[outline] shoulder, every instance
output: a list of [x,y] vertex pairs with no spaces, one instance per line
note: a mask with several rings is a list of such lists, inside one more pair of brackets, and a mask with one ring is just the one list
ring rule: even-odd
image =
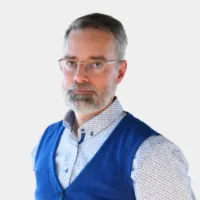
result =
[[45,129],[44,133],[47,132],[52,131],[56,129],[62,128],[63,126],[63,120],[61,120],[56,122],[55,122],[51,124]]
[[152,136],[148,138],[142,143],[137,152],[133,161],[133,165],[131,174],[136,192],[136,196],[140,199],[147,199],[144,197],[148,196],[152,199],[193,199],[192,196],[194,196],[191,186],[191,179],[188,173],[188,163],[183,153],[179,147],[171,141],[162,135]]
[[173,142],[162,135],[155,135],[146,139],[141,145],[136,153],[134,161],[134,164],[139,165],[141,167],[147,165],[151,165],[155,166],[156,165],[159,167],[167,165],[170,166],[175,166],[176,163],[180,166],[178,167],[184,167],[186,171],[188,168],[188,163],[181,149],[174,143]]
[[158,133],[153,129],[146,123],[138,118],[132,115],[131,113],[127,112],[126,113],[126,117],[124,121],[125,121],[126,125],[126,127],[127,127],[133,131],[135,133],[137,133],[142,136],[149,136],[153,134],[154,135],[159,135],[159,133]]
[[[132,179],[134,180],[136,192],[138,196],[142,197],[146,195],[154,197],[153,199],[157,199],[162,196],[164,200],[165,198],[174,199],[180,199],[183,197],[191,197],[192,193],[191,184],[191,179],[188,175],[188,163],[183,153],[179,147],[171,141],[160,134],[159,136],[152,136],[146,139],[139,148],[133,161],[133,170],[131,174]],[[175,191],[175,187],[177,188]],[[156,187],[156,191],[154,190]]]
[[153,163],[155,161],[159,161],[161,164],[161,161],[166,162],[166,161],[171,162],[167,164],[169,164],[172,162],[176,161],[176,160],[183,164],[184,166],[188,167],[188,163],[181,149],[174,143],[173,142],[162,135],[155,135],[148,138],[142,143],[137,152],[135,158],[136,158],[136,162],[139,162],[141,165],[143,161],[148,161]]
[[64,129],[63,121],[61,119],[60,121],[50,124],[45,130],[41,136],[39,143],[40,146],[41,144],[50,141],[48,140],[53,140],[51,139],[55,137],[53,136],[55,136]]
[[63,123],[63,122],[61,119],[60,121],[53,123],[48,126],[47,127],[43,133],[41,137],[41,140],[40,141],[44,139],[42,138],[47,138],[52,136],[53,133],[55,133],[61,129],[62,129],[64,128]]
[[52,136],[53,131],[54,132],[56,133],[57,131],[55,130],[58,130],[65,127],[63,127],[63,122],[61,119],[60,121],[53,123],[48,126],[47,127],[42,134],[41,134],[36,143],[32,149],[31,154],[31,162],[33,170],[34,168],[34,164],[36,156],[38,152],[38,150],[41,144],[44,140],[45,137],[45,140]]

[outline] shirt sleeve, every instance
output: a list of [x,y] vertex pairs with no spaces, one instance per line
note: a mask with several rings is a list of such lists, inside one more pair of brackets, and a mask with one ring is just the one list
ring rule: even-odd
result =
[[188,164],[183,154],[179,148],[172,142],[160,134],[159,136],[152,136],[145,140],[139,148],[133,160],[133,166],[131,176],[136,197],[137,200],[194,200],[196,199],[191,188],[191,179],[188,175]]
[[40,135],[37,141],[37,142],[33,148],[31,152],[31,163],[32,169],[34,172],[35,159],[37,152],[40,141],[42,137],[42,134],[41,137]]
[[38,148],[38,144],[36,145],[35,146],[32,150],[31,153],[31,162],[32,170],[34,170],[35,158],[37,151]]

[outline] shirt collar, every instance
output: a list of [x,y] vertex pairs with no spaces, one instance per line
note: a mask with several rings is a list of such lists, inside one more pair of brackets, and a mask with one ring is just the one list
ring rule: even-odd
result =
[[63,120],[63,123],[64,127],[65,127],[71,130],[72,131],[73,130],[73,126],[75,118],[75,114],[73,110],[69,110],[65,116]]
[[[107,128],[110,125],[116,120],[123,111],[123,109],[118,99],[118,98],[115,97],[114,102],[113,100],[112,104],[99,114],[94,117],[82,125],[78,130],[78,135],[79,135],[83,132],[85,132],[86,135],[91,134],[89,135],[93,136]],[[67,128],[69,128],[72,132],[73,128],[73,124],[75,119],[75,113],[71,110],[69,110],[66,115],[63,121],[63,125]]]

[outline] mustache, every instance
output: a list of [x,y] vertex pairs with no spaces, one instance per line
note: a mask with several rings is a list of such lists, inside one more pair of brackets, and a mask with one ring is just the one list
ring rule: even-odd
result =
[[96,91],[96,87],[93,85],[89,83],[82,83],[84,84],[76,83],[71,83],[73,84],[69,85],[68,90],[72,90],[83,89],[89,90]]

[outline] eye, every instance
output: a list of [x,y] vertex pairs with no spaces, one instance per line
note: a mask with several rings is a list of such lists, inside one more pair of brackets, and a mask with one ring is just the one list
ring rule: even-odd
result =
[[103,66],[103,62],[99,61],[92,61],[90,64],[92,68],[101,68]]
[[77,65],[76,61],[70,60],[66,60],[66,65],[71,68],[75,68]]

